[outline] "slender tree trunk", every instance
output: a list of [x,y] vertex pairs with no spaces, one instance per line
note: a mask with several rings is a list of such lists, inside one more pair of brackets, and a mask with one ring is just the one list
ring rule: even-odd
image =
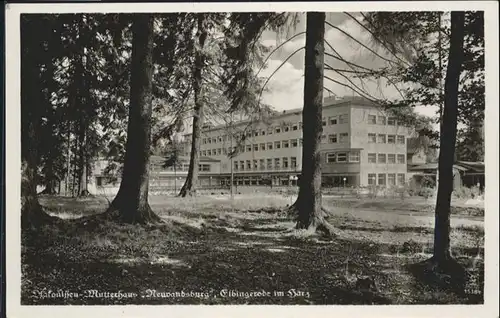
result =
[[204,18],[201,13],[198,17],[198,28],[197,32],[198,36],[198,43],[199,47],[195,53],[195,60],[193,70],[193,85],[195,104],[194,108],[193,125],[190,159],[187,178],[183,186],[180,191],[179,196],[184,197],[188,195],[194,195],[196,192],[198,183],[199,165],[199,153],[201,137],[201,131],[204,121],[202,93],[202,71],[204,63],[204,59],[202,51],[207,37],[207,33],[204,27]]
[[84,123],[82,128],[83,128],[81,133],[82,135],[80,143],[80,147],[79,170],[79,191],[78,196],[84,196],[88,195],[87,174],[87,166],[86,143],[86,130],[85,125]]
[[443,116],[443,123],[441,127],[439,162],[439,178],[438,193],[435,212],[434,257],[435,261],[440,262],[447,261],[450,257],[450,215],[451,197],[453,189],[453,167],[455,155],[455,148],[457,133],[458,97],[459,82],[464,55],[463,51],[464,33],[464,12],[451,12],[451,34],[448,64],[445,81],[445,96]]
[[131,85],[129,115],[127,133],[127,140],[122,179],[119,190],[108,211],[112,216],[116,211],[119,219],[128,223],[142,223],[161,222],[161,220],[151,209],[148,202],[149,178],[149,171],[151,136],[152,94],[153,59],[153,14],[136,14],[134,18],[132,29],[133,34],[132,47]]
[[65,187],[65,196],[68,196],[69,192],[70,173],[71,165],[71,123],[69,120],[68,124],[67,139],[67,163],[66,168]]
[[333,228],[325,219],[322,207],[321,184],[321,166],[320,146],[322,131],[323,78],[324,72],[324,53],[325,13],[307,12],[305,67],[304,104],[302,116],[303,116],[303,163],[298,196],[296,202],[291,206],[291,210],[298,213],[296,228],[301,229],[318,230],[333,235]]

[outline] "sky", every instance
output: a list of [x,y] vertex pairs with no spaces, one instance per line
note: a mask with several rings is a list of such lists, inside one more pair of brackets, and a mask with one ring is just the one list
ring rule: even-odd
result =
[[[286,61],[280,69],[275,73],[266,86],[266,91],[263,95],[263,101],[277,110],[284,110],[296,108],[302,108],[303,102],[304,76],[304,50],[300,50]],[[327,25],[325,32],[325,39],[345,60],[373,69],[377,69],[387,65],[386,61],[361,46],[340,31]],[[326,21],[343,30],[362,43],[379,53],[383,58],[394,59],[385,49],[375,45],[371,39],[371,35],[349,16],[341,12],[327,13]],[[268,77],[295,51],[305,45],[305,33],[285,44],[271,55],[266,65],[267,67],[261,71],[260,76]],[[294,30],[290,29],[287,34],[278,34],[272,31],[265,31],[262,36],[261,43],[269,48],[273,49],[283,43],[290,37],[305,30],[305,14],[300,14],[300,21]],[[378,98],[396,98],[400,96],[397,89],[384,83],[370,82],[365,81],[363,89]],[[335,83],[325,78],[324,85],[335,94],[340,97],[358,95],[350,89]],[[325,55],[325,63],[335,68],[342,69],[349,69],[345,63]],[[417,107],[415,112],[425,115],[434,117],[436,108],[430,107]],[[344,78],[332,71],[325,70],[325,75],[342,83],[349,83]],[[349,13],[360,21],[362,17],[359,13]],[[334,53],[326,44],[325,52]],[[323,95],[327,97],[332,94],[325,90]],[[361,88],[360,80],[352,80]]]

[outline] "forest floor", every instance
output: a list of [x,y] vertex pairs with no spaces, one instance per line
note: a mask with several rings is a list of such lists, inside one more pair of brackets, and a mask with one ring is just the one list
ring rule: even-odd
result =
[[467,269],[470,277],[466,291],[457,291],[421,278],[409,265],[431,257],[434,216],[431,208],[398,199],[384,200],[343,200],[325,197],[324,205],[331,212],[329,220],[338,230],[338,237],[329,239],[294,229],[294,221],[279,211],[291,202],[291,198],[276,196],[238,196],[232,203],[227,197],[206,196],[186,199],[152,195],[150,202],[153,209],[166,222],[162,225],[145,227],[100,221],[92,215],[106,210],[107,202],[104,198],[75,199],[58,197],[42,197],[41,202],[47,212],[61,218],[60,222],[37,231],[22,233],[22,305],[45,304],[343,304],[459,304],[482,303],[484,239],[484,209],[454,206],[452,213],[452,254]]

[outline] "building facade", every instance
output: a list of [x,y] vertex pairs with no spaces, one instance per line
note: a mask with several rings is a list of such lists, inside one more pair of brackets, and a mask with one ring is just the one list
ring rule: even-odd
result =
[[[330,98],[324,100],[322,125],[323,129],[320,148],[321,156],[322,181],[325,186],[368,186],[372,185],[387,186],[404,185],[407,179],[407,139],[409,135],[409,128],[399,125],[395,117],[388,116],[380,107],[368,101],[356,98],[339,100]],[[309,164],[302,159],[302,109],[284,111],[263,122],[256,123],[242,122],[210,128],[203,130],[199,156],[206,158],[213,158],[220,163],[214,171],[205,171],[203,178],[217,179],[220,185],[229,185],[232,172],[235,185],[272,185],[279,186],[296,184],[303,164]],[[185,155],[189,155],[191,135],[187,134],[185,138]],[[228,155],[236,150],[235,156]]]

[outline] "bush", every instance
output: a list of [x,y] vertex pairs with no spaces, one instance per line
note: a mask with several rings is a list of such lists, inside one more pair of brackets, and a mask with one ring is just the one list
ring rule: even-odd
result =
[[430,176],[426,175],[422,176],[420,183],[421,185],[421,187],[428,188],[435,188],[436,184],[436,182],[434,178]]
[[433,188],[423,187],[418,191],[418,195],[423,197],[427,199],[433,196],[435,191],[434,190]]
[[418,253],[422,251],[422,247],[419,243],[412,240],[410,240],[404,242],[401,250],[402,253],[407,253],[414,254]]

